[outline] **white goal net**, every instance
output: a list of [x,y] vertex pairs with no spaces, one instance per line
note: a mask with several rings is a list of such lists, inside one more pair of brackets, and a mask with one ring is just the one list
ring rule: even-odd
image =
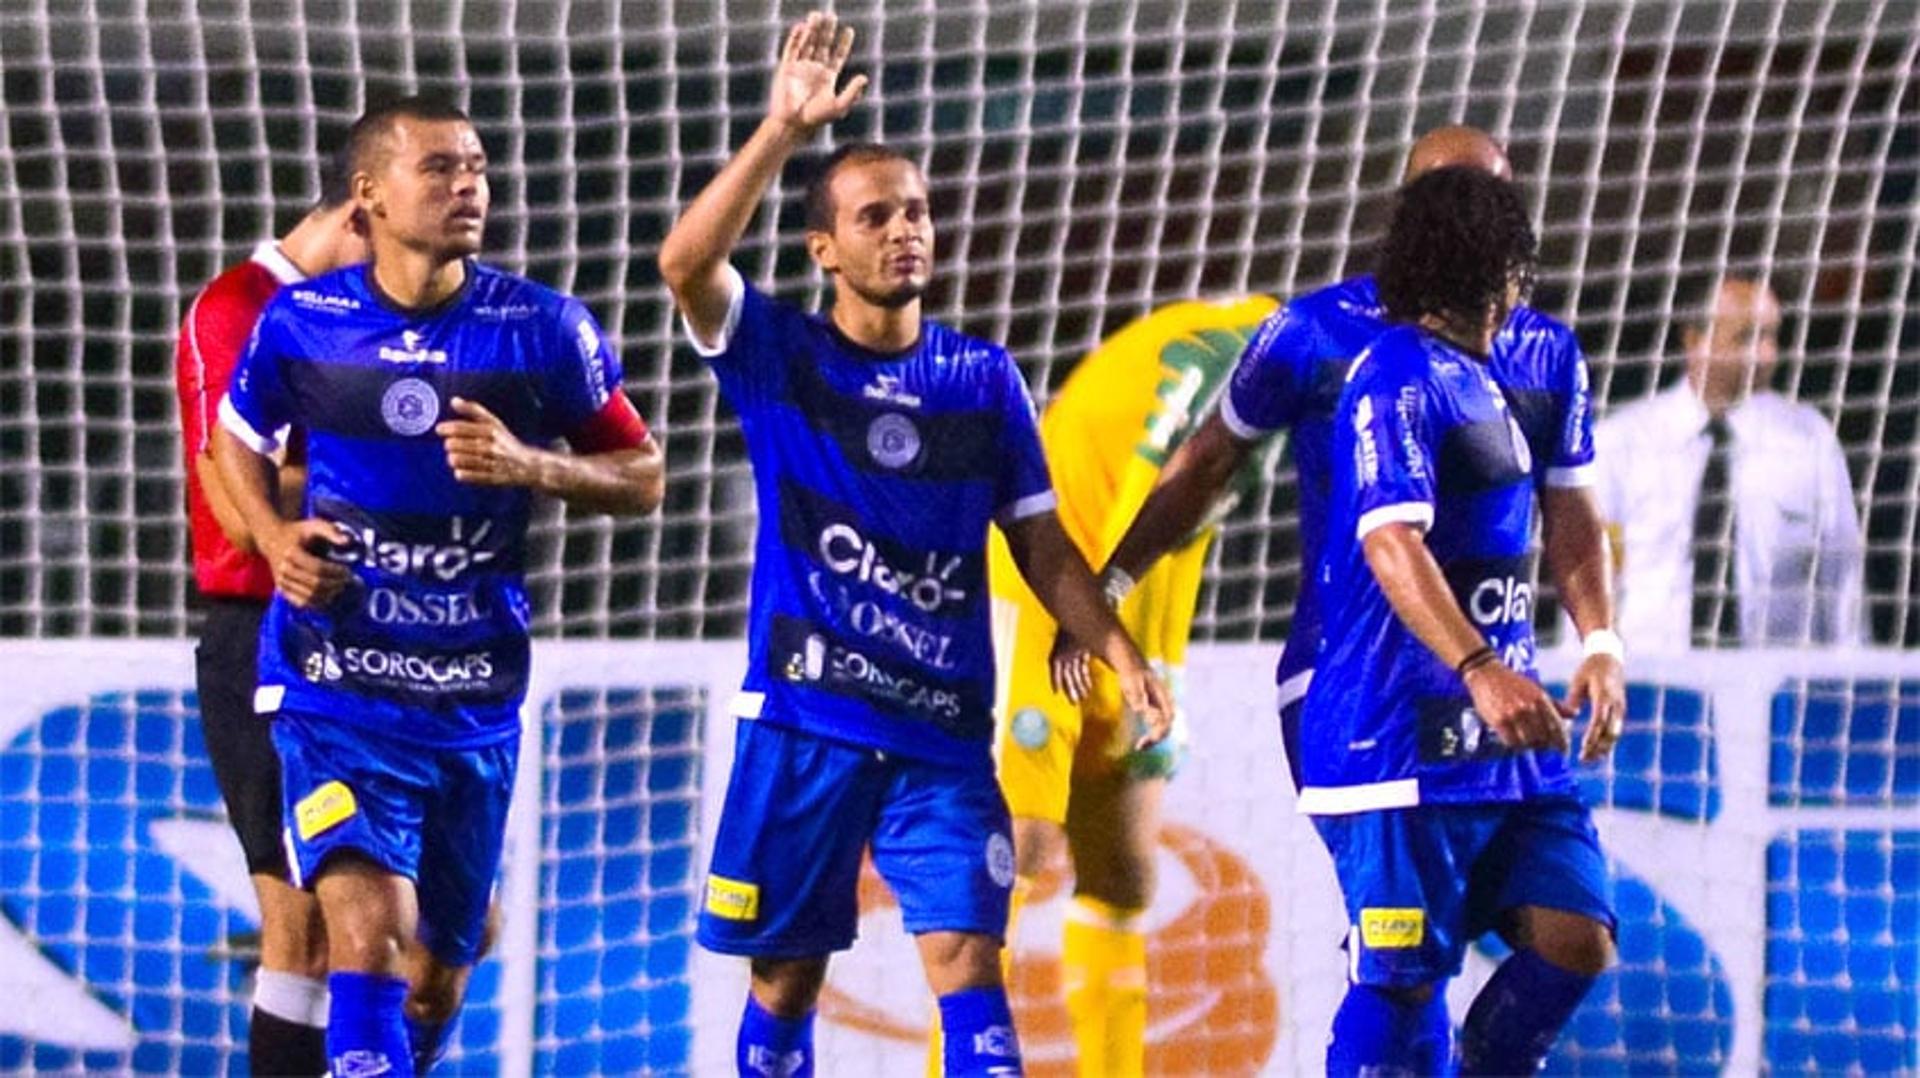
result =
[[[0,1069],[214,1071],[234,1061],[246,925],[221,890],[168,852],[211,813],[186,679],[127,660],[36,667],[34,649],[75,638],[85,657],[174,655],[194,626],[172,366],[177,319],[198,287],[297,216],[317,192],[317,161],[368,103],[413,90],[444,94],[470,111],[488,147],[495,198],[485,257],[582,297],[621,347],[630,394],[668,447],[669,498],[657,518],[623,524],[551,510],[539,517],[531,578],[543,642],[613,657],[614,640],[731,641],[743,631],[753,513],[739,428],[695,356],[679,343],[652,256],[675,215],[758,122],[778,35],[806,5],[765,0],[0,0],[0,682],[85,674],[23,695],[33,714],[0,715],[0,949],[18,945],[123,1025],[86,1034],[7,1015],[22,986],[0,961]],[[1765,276],[1787,314],[1775,387],[1835,425],[1865,540],[1865,638],[1889,650],[1920,647],[1920,6],[1901,0],[1484,0],[1463,4],[1258,0],[855,0],[835,7],[861,33],[852,62],[874,85],[836,137],[886,139],[926,163],[941,245],[930,312],[1011,347],[1042,398],[1102,336],[1164,302],[1200,295],[1297,294],[1362,270],[1410,139],[1440,122],[1478,124],[1506,142],[1544,240],[1538,306],[1574,326],[1590,358],[1602,413],[1672,383],[1682,366],[1678,330],[1699,288],[1729,270]],[[1634,690],[1644,736],[1601,789],[1621,842],[1690,843],[1707,875],[1670,895],[1640,869],[1620,895],[1637,929],[1621,938],[1625,968],[1582,1013],[1557,1064],[1580,1070],[1915,1070],[1920,922],[1920,677],[1907,654],[1871,663],[1780,667],[1742,695],[1737,655],[1695,678],[1656,666]],[[520,966],[484,966],[456,1054],[476,1067],[687,1070],[708,1036],[685,940],[698,880],[699,758],[731,735],[698,722],[717,680],[634,674],[609,657],[598,675],[555,684],[510,884],[527,906]],[[1261,1014],[1210,1011],[1218,1071],[1309,1067],[1333,956],[1287,882],[1322,870],[1311,843],[1256,857],[1230,847],[1280,773],[1255,723],[1168,855],[1185,871],[1247,871],[1279,896],[1205,916],[1268,919],[1258,992],[1208,984],[1243,951],[1155,961],[1195,1002],[1216,989]],[[1216,545],[1195,630],[1199,641],[1277,641],[1299,579],[1294,490],[1282,469],[1241,504]],[[745,275],[802,302],[822,286],[796,241],[804,159],[751,227],[735,259]],[[878,1074],[909,1050],[862,1026],[855,985],[830,1042]],[[1728,929],[1696,924],[1722,900],[1738,906],[1749,953],[1727,959]],[[1225,710],[1267,706],[1258,680],[1222,689]],[[1764,756],[1722,773],[1730,740]],[[1731,827],[1736,868],[1704,855]],[[120,829],[99,853],[83,840],[94,826]],[[1262,780],[1232,770],[1266,758]]]

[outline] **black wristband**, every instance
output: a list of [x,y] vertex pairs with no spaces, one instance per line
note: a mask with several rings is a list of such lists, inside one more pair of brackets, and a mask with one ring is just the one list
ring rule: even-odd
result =
[[1495,650],[1489,645],[1483,645],[1462,659],[1456,666],[1456,672],[1463,678],[1472,671],[1497,660],[1498,656]]

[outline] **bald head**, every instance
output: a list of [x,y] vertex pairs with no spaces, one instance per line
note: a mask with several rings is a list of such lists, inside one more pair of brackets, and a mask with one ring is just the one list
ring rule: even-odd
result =
[[1447,167],[1465,167],[1479,169],[1504,180],[1512,180],[1512,170],[1503,149],[1486,133],[1476,128],[1460,125],[1450,125],[1430,130],[1416,141],[1410,152],[1402,183],[1409,183],[1428,172]]

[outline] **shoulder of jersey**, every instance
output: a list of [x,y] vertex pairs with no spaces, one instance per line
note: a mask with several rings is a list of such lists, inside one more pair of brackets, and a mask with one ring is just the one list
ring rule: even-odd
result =
[[1575,335],[1567,325],[1530,306],[1523,305],[1514,309],[1503,332],[1523,341],[1535,338],[1558,343],[1575,343]]
[[1408,325],[1394,325],[1384,331],[1372,341],[1349,372],[1349,382],[1365,377],[1382,377],[1410,372],[1424,372],[1430,365],[1429,349],[1423,334],[1415,327]]
[[484,320],[513,321],[544,316],[559,317],[565,310],[570,298],[562,292],[533,280],[477,261],[473,266],[476,274],[468,313],[471,317]]
[[274,306],[278,308],[336,316],[350,316],[364,310],[370,303],[356,276],[363,272],[363,267],[350,266],[285,286],[275,297]]
[[1370,276],[1360,276],[1335,283],[1294,298],[1287,303],[1286,310],[1290,317],[1321,319],[1338,317],[1384,319],[1373,280]]
[[981,364],[992,365],[1012,360],[1005,348],[988,340],[963,333],[943,323],[928,320],[923,323],[923,333],[932,356],[940,361],[973,365]]

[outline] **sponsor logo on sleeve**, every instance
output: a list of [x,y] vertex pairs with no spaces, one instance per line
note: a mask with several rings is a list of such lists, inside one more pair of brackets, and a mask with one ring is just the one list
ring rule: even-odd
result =
[[705,904],[706,911],[713,916],[724,920],[750,922],[758,918],[760,890],[757,884],[729,879],[715,874],[708,875]]
[[590,395],[595,407],[604,406],[610,396],[606,366],[602,350],[602,339],[590,320],[583,318],[576,326],[576,337],[582,361],[587,373]]
[[1408,949],[1421,946],[1425,939],[1425,911],[1419,908],[1368,907],[1361,910],[1359,925],[1361,940],[1365,947],[1376,950],[1393,949]]
[[1377,443],[1372,427],[1375,416],[1371,397],[1361,396],[1355,406],[1352,422],[1356,437],[1355,466],[1359,486],[1371,486],[1379,481],[1379,455]]
[[357,802],[351,789],[337,779],[323,784],[297,802],[294,815],[298,834],[303,841],[308,841],[348,820],[357,813]]

